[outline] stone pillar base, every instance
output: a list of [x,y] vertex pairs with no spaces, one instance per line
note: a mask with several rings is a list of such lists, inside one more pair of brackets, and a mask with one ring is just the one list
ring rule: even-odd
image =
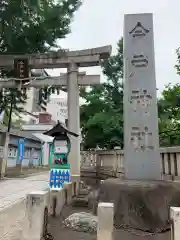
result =
[[171,239],[174,240],[179,240],[180,238],[180,207],[170,207],[170,217],[172,222],[171,223]]
[[80,187],[80,175],[72,175],[71,178],[72,182],[72,186],[73,190],[72,189],[73,193],[73,196],[76,196],[74,197],[78,196]]
[[6,165],[6,161],[5,160],[1,158],[0,161],[0,179],[3,179],[5,177]]
[[41,240],[44,235],[46,224],[44,224],[48,219],[48,208],[47,204],[48,195],[48,191],[36,191],[27,195],[26,200],[26,212],[24,222],[22,229],[22,240]]
[[120,226],[122,225],[129,226],[135,229],[140,229],[143,231],[155,232],[158,231],[160,232],[169,228],[169,206],[178,206],[180,201],[180,182],[151,181],[124,180],[109,178],[103,182],[100,186],[100,190],[97,199],[101,202],[113,202],[115,205],[115,211],[114,222],[115,226]]
[[62,189],[58,190],[51,190],[50,193],[50,201],[49,210],[51,215],[54,216],[60,216],[62,209],[66,201],[65,200],[65,189]]
[[69,183],[65,184],[65,189],[66,199],[66,203],[69,204],[72,202],[73,192],[73,184],[72,183]]
[[98,221],[97,240],[112,240],[113,238],[113,228],[114,210],[114,204],[112,203],[99,203],[98,206]]

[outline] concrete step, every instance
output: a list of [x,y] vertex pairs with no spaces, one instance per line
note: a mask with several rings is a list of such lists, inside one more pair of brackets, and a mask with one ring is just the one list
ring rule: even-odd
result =
[[85,199],[87,196],[88,195],[84,196],[86,195],[78,195],[78,199]]
[[88,207],[88,198],[87,197],[85,198],[79,198],[79,196],[75,198],[74,198],[72,202],[72,206],[75,207]]
[[79,191],[79,195],[86,196],[90,193],[89,192],[87,189],[80,189]]

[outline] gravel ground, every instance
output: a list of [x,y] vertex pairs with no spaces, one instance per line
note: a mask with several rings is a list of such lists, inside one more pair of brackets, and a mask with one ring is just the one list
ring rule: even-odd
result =
[[77,212],[88,212],[87,209],[79,208],[73,208],[70,206],[65,206],[60,217],[55,218],[51,217],[50,220],[50,233],[53,235],[54,239],[55,240],[86,240],[95,240],[96,238],[96,234],[91,234],[87,233],[79,232],[74,231],[68,228],[65,228],[63,224],[62,225],[62,221],[70,215]]
[[[96,234],[92,234],[79,232],[76,232],[63,226],[62,221],[67,217],[73,213],[78,212],[88,212],[86,208],[73,208],[70,206],[65,206],[60,217],[55,218],[51,217],[50,220],[50,231],[54,237],[54,240],[69,240],[67,239],[74,240],[95,240],[96,238]],[[170,232],[165,233],[163,234],[159,234],[155,236],[143,236],[141,235],[145,233],[134,231],[133,233],[121,230],[119,230],[115,229],[114,234],[114,240],[164,240],[170,240]]]

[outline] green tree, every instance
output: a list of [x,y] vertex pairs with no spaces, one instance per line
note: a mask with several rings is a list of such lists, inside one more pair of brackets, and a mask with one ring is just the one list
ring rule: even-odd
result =
[[159,124],[160,144],[162,146],[171,146],[180,144],[180,85],[178,84],[172,85],[174,84],[168,84],[162,93],[162,96],[158,101]]
[[[104,74],[107,78],[106,82],[100,86],[91,88],[90,90],[82,89],[80,91],[81,97],[86,101],[81,107],[81,123],[83,143],[85,149],[94,148],[98,147],[111,149],[117,146],[121,146],[123,149],[123,85],[122,81],[123,75],[123,43],[122,38],[118,43],[117,53],[102,63],[102,69]],[[160,146],[171,146],[180,144],[180,94],[180,84],[175,85],[169,84],[165,88],[157,102],[158,106],[159,129],[160,137]]]
[[10,105],[12,104],[13,110],[17,114],[23,110],[23,104],[25,104],[27,99],[26,90],[25,92],[23,88],[22,91],[17,91],[17,89],[2,89],[0,92],[0,115],[3,111],[8,117],[10,109]]
[[[160,143],[161,146],[168,146],[179,145],[180,143],[180,120],[179,122],[180,116],[180,85],[178,84],[174,84],[174,85],[170,83],[170,84],[167,85],[162,93],[162,97],[158,100],[159,123]],[[178,75],[180,75],[180,48],[178,48],[176,52],[177,54],[177,63],[175,66]]]
[[177,62],[175,66],[176,70],[178,75],[180,75],[180,49],[179,47],[176,51],[177,57]]
[[[74,14],[81,4],[81,0],[7,0],[2,0],[0,3],[0,54],[22,54],[42,52],[46,52],[51,49],[60,48],[56,41],[65,37],[70,31],[70,24]],[[20,111],[19,102],[22,104],[26,101],[26,93],[23,91],[14,91],[10,89],[3,89],[0,93],[0,113],[10,107],[12,96],[14,100],[13,104],[16,109]],[[1,69],[0,77],[9,76],[7,77],[14,76],[13,69]],[[51,89],[46,87],[40,91],[40,96],[44,97],[51,93]]]
[[[11,122],[12,127],[14,127],[20,129],[23,127],[21,126],[27,122],[23,120],[21,116],[20,116],[18,112],[14,111],[13,111],[12,115],[14,115],[12,116],[16,118],[14,119],[12,119],[12,124]],[[9,118],[9,111],[5,111],[3,115],[3,117],[0,123],[1,124],[7,126],[8,126]]]
[[83,145],[85,149],[94,148],[98,147],[111,149],[117,146],[123,147],[123,86],[122,82],[123,74],[123,40],[121,39],[117,45],[117,53],[102,62],[102,69],[104,74],[107,78],[106,82],[100,86],[96,87],[93,87],[89,90],[81,89],[80,93],[85,102],[81,107],[81,125],[82,131]]

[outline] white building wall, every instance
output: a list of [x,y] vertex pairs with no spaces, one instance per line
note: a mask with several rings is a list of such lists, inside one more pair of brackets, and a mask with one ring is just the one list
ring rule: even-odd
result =
[[34,88],[30,88],[28,89],[27,90],[27,100],[25,106],[24,104],[24,108],[26,111],[30,111],[31,113],[33,106],[34,93],[35,94]]
[[49,143],[47,142],[46,141],[43,145],[43,154],[42,165],[46,166],[47,165],[49,164]]
[[[27,89],[27,100],[23,107],[24,107],[24,110],[28,112],[32,112],[33,106],[34,95],[35,93],[34,88],[31,88]],[[29,122],[31,118],[31,116],[23,114],[21,114],[23,118],[23,120]]]
[[[42,112],[42,106],[44,109],[45,105],[41,104],[40,106],[38,103],[39,93],[39,89],[30,87],[32,88],[27,88],[27,98],[26,102],[23,106],[24,110],[30,113]],[[36,77],[42,77],[42,76],[46,77],[48,76],[47,72],[43,69],[31,69],[31,76]],[[24,121],[29,122],[34,122],[34,119],[36,122],[36,119],[31,116],[27,114],[23,114],[23,112],[21,115]]]
[[47,112],[51,114],[52,116],[52,120],[56,121],[57,122],[58,120],[64,123],[65,123],[65,119],[69,118],[68,117],[67,100],[67,98],[57,97],[51,97],[49,103],[47,105]]
[[[23,106],[24,110],[30,113],[35,114],[42,111],[42,109],[40,105],[38,103],[38,90],[34,88],[31,88],[27,89],[27,98],[26,102]],[[34,121],[32,122],[37,123],[37,119],[32,117],[33,116],[27,115],[29,114],[22,113],[21,115],[23,120],[27,122]]]

